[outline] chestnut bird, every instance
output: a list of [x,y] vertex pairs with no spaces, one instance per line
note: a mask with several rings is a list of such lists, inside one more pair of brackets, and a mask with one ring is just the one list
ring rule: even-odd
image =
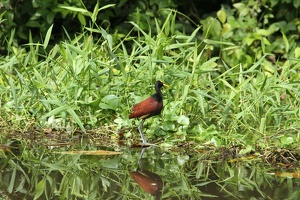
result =
[[129,119],[134,118],[142,119],[138,127],[138,130],[140,134],[143,144],[147,144],[147,141],[142,130],[145,119],[160,114],[163,107],[163,99],[161,89],[164,86],[168,87],[167,85],[160,81],[156,81],[155,86],[156,93],[154,94],[148,98],[137,104],[132,108],[132,112],[129,116]]

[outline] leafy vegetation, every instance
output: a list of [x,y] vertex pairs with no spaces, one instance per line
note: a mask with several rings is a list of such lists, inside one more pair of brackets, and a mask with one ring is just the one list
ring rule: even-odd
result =
[[[168,8],[167,4],[162,4],[155,10],[156,1],[140,1],[140,6],[129,14],[123,31],[120,24],[116,24],[113,31],[103,25],[110,20],[109,9],[122,9],[126,1],[119,4],[84,4],[80,1],[71,1],[64,4],[53,4],[49,1],[42,1],[34,14],[46,12],[43,8],[53,6],[48,12],[46,19],[47,23],[41,23],[46,15],[40,15],[23,24],[16,33],[13,10],[9,9],[0,15],[1,26],[7,27],[1,33],[3,52],[8,53],[0,57],[1,109],[1,127],[19,130],[23,132],[48,128],[73,132],[77,129],[84,131],[98,127],[104,127],[108,134],[117,134],[117,130],[123,130],[126,137],[130,137],[136,130],[137,121],[127,119],[129,111],[134,104],[153,93],[153,83],[157,80],[162,80],[172,87],[164,91],[164,110],[160,117],[146,120],[147,134],[153,141],[158,137],[170,144],[188,140],[201,144],[207,142],[218,146],[235,144],[243,146],[245,153],[256,149],[276,146],[299,149],[299,69],[300,48],[298,43],[299,37],[299,19],[296,12],[292,12],[287,15],[274,16],[273,12],[291,7],[298,8],[298,4],[285,1],[261,1],[260,5],[253,1],[244,1],[222,6],[215,14],[201,19],[198,23],[184,13]],[[75,32],[64,29],[64,37],[60,37],[61,41],[55,43],[57,28],[55,11],[65,20],[70,14],[80,21]],[[32,28],[35,23],[43,37],[34,32]],[[26,42],[23,46],[18,37],[23,35]],[[9,1],[1,5],[10,8]],[[152,10],[150,14],[143,10]],[[100,11],[105,11],[104,17]],[[103,19],[102,23],[96,22]]]
[[[300,115],[299,104],[300,84],[299,80],[300,55],[299,36],[300,28],[298,0],[231,0],[209,0],[208,5],[200,1],[184,1],[168,0],[112,1],[102,0],[97,2],[81,0],[49,1],[6,1],[0,2],[0,154],[1,172],[0,197],[8,199],[52,199],[56,198],[77,199],[150,199],[148,195],[132,180],[130,172],[143,167],[161,177],[164,183],[162,199],[194,199],[222,197],[231,199],[264,198],[299,199],[299,170],[292,167],[299,166]],[[149,148],[142,158],[138,150],[118,145],[125,141],[126,145],[139,139],[137,131],[138,120],[129,120],[128,115],[133,105],[154,93],[154,82],[160,79],[171,87],[163,89],[164,109],[160,116],[147,119],[144,129],[149,140],[159,144],[162,148]],[[291,167],[286,172],[283,167]]]

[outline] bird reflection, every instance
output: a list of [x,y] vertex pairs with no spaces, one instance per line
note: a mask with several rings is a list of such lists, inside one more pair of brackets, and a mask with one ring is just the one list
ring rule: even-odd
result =
[[130,172],[132,178],[139,186],[143,188],[144,191],[155,197],[155,199],[159,200],[162,194],[163,182],[161,178],[158,174],[152,172],[144,169],[142,169],[142,158],[143,154],[146,149],[147,148],[143,148],[140,155],[138,162],[139,166],[137,170],[132,172]]

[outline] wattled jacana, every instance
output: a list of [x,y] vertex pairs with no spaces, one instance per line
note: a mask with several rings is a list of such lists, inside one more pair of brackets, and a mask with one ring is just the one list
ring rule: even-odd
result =
[[132,113],[129,115],[129,119],[133,118],[137,118],[142,119],[138,127],[138,128],[143,144],[147,144],[147,141],[142,131],[144,120],[152,116],[160,114],[161,111],[163,107],[162,95],[161,88],[164,86],[168,86],[163,83],[164,82],[158,81],[156,81],[155,86],[156,93],[151,96],[143,101],[135,105],[132,109]]

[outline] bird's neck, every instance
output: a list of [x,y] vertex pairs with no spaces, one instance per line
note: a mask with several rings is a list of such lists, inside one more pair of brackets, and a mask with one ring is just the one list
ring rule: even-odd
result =
[[162,93],[160,89],[158,88],[156,88],[156,93],[153,95],[151,96],[156,99],[154,100],[161,101],[162,101]]

